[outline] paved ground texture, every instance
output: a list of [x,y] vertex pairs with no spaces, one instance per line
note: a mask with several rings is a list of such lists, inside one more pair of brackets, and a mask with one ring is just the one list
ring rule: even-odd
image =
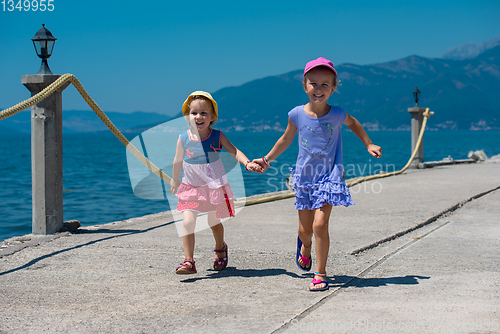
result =
[[80,233],[60,233],[53,236],[27,236],[9,239],[0,244],[0,333],[291,333],[310,332],[333,333],[500,333],[500,163],[477,163],[411,171],[401,175],[367,182],[351,189],[356,206],[334,208],[330,222],[331,249],[327,268],[330,291],[312,293],[307,290],[313,274],[300,271],[294,261],[298,220],[293,198],[245,207],[237,216],[224,224],[229,252],[229,267],[219,273],[212,269],[214,240],[209,229],[196,233],[195,257],[198,274],[180,277],[173,272],[183,258],[182,244],[170,214],[164,213],[93,227],[80,228]]

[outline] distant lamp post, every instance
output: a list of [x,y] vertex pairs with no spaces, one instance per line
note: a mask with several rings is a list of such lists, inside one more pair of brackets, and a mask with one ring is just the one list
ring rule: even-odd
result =
[[[416,146],[420,132],[423,121],[423,113],[427,109],[419,107],[418,102],[420,98],[420,92],[417,87],[413,92],[413,97],[415,101],[415,106],[411,108],[408,108],[408,111],[411,115],[411,152],[413,152]],[[410,168],[418,168],[420,164],[424,162],[424,157],[423,138],[422,141],[411,165],[410,164]]]
[[50,69],[48,65],[47,60],[52,54],[56,39],[49,30],[45,28],[45,24],[42,24],[42,29],[38,30],[36,34],[32,39],[37,55],[42,59],[42,63],[39,72],[36,74],[40,75],[53,74]]
[[418,88],[417,86],[413,92],[414,99],[415,101],[415,105],[418,106],[418,103],[420,95],[420,90],[419,92]]

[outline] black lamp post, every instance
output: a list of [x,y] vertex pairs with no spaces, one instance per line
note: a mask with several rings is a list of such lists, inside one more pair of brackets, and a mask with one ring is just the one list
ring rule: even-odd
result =
[[47,60],[52,54],[52,53],[56,39],[49,30],[45,28],[45,24],[42,24],[42,29],[38,30],[36,34],[32,39],[37,55],[42,59],[42,63],[39,72],[36,74],[40,75],[49,74],[49,75],[53,74],[50,69],[48,65]]
[[420,96],[420,92],[417,87],[416,87],[414,91],[413,92],[414,99],[416,104],[416,106],[418,106],[419,96]]
[[[408,111],[411,115],[411,152],[414,152],[417,144],[420,133],[421,128],[423,121],[423,114],[425,109],[419,107],[418,102],[420,98],[420,92],[417,86],[413,92],[412,92],[415,103],[415,107],[408,108]],[[418,168],[419,164],[423,162],[423,140],[420,145],[418,150],[415,155],[410,168]]]
[[[32,188],[32,234],[52,234],[58,232],[63,227],[63,178],[62,93],[65,87],[63,86],[31,107],[31,134]],[[44,25],[32,39],[37,54],[42,60],[42,65],[36,75],[23,75],[21,83],[27,87],[33,97],[60,78],[60,75],[53,75],[48,66],[47,59],[51,56],[56,39]]]

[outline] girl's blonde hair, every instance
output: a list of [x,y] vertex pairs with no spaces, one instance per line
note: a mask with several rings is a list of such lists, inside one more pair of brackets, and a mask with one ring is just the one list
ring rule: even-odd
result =
[[198,95],[194,95],[196,96],[192,96],[188,104],[188,114],[190,110],[190,106],[193,101],[198,100],[202,100],[206,101],[210,104],[212,112],[215,112],[213,105],[210,99],[204,96]]

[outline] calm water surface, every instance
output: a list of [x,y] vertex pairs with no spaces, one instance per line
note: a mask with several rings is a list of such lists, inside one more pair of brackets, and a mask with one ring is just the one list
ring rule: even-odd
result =
[[[168,203],[164,201],[143,199],[133,196],[126,159],[126,150],[122,143],[110,133],[64,134],[64,220],[77,219],[85,226],[107,223],[169,210]],[[0,167],[0,241],[13,236],[22,235],[31,233],[31,159],[29,134],[0,134],[0,154],[2,161]],[[344,163],[348,176],[366,175],[383,169],[389,171],[401,169],[406,163],[410,155],[410,132],[384,131],[368,133],[373,142],[383,147],[383,157],[378,160],[369,156],[361,142],[352,132],[344,131],[343,136]],[[424,139],[424,156],[426,161],[440,160],[449,156],[455,159],[465,159],[470,150],[483,149],[488,156],[500,154],[498,142],[500,131],[426,131]],[[274,171],[262,174],[243,172],[247,196],[286,189],[284,179],[288,174],[287,167],[294,165],[298,150],[296,140],[278,159],[273,165]],[[254,133],[235,132],[226,134],[230,141],[250,158],[260,157],[268,152],[281,134],[272,132]]]

